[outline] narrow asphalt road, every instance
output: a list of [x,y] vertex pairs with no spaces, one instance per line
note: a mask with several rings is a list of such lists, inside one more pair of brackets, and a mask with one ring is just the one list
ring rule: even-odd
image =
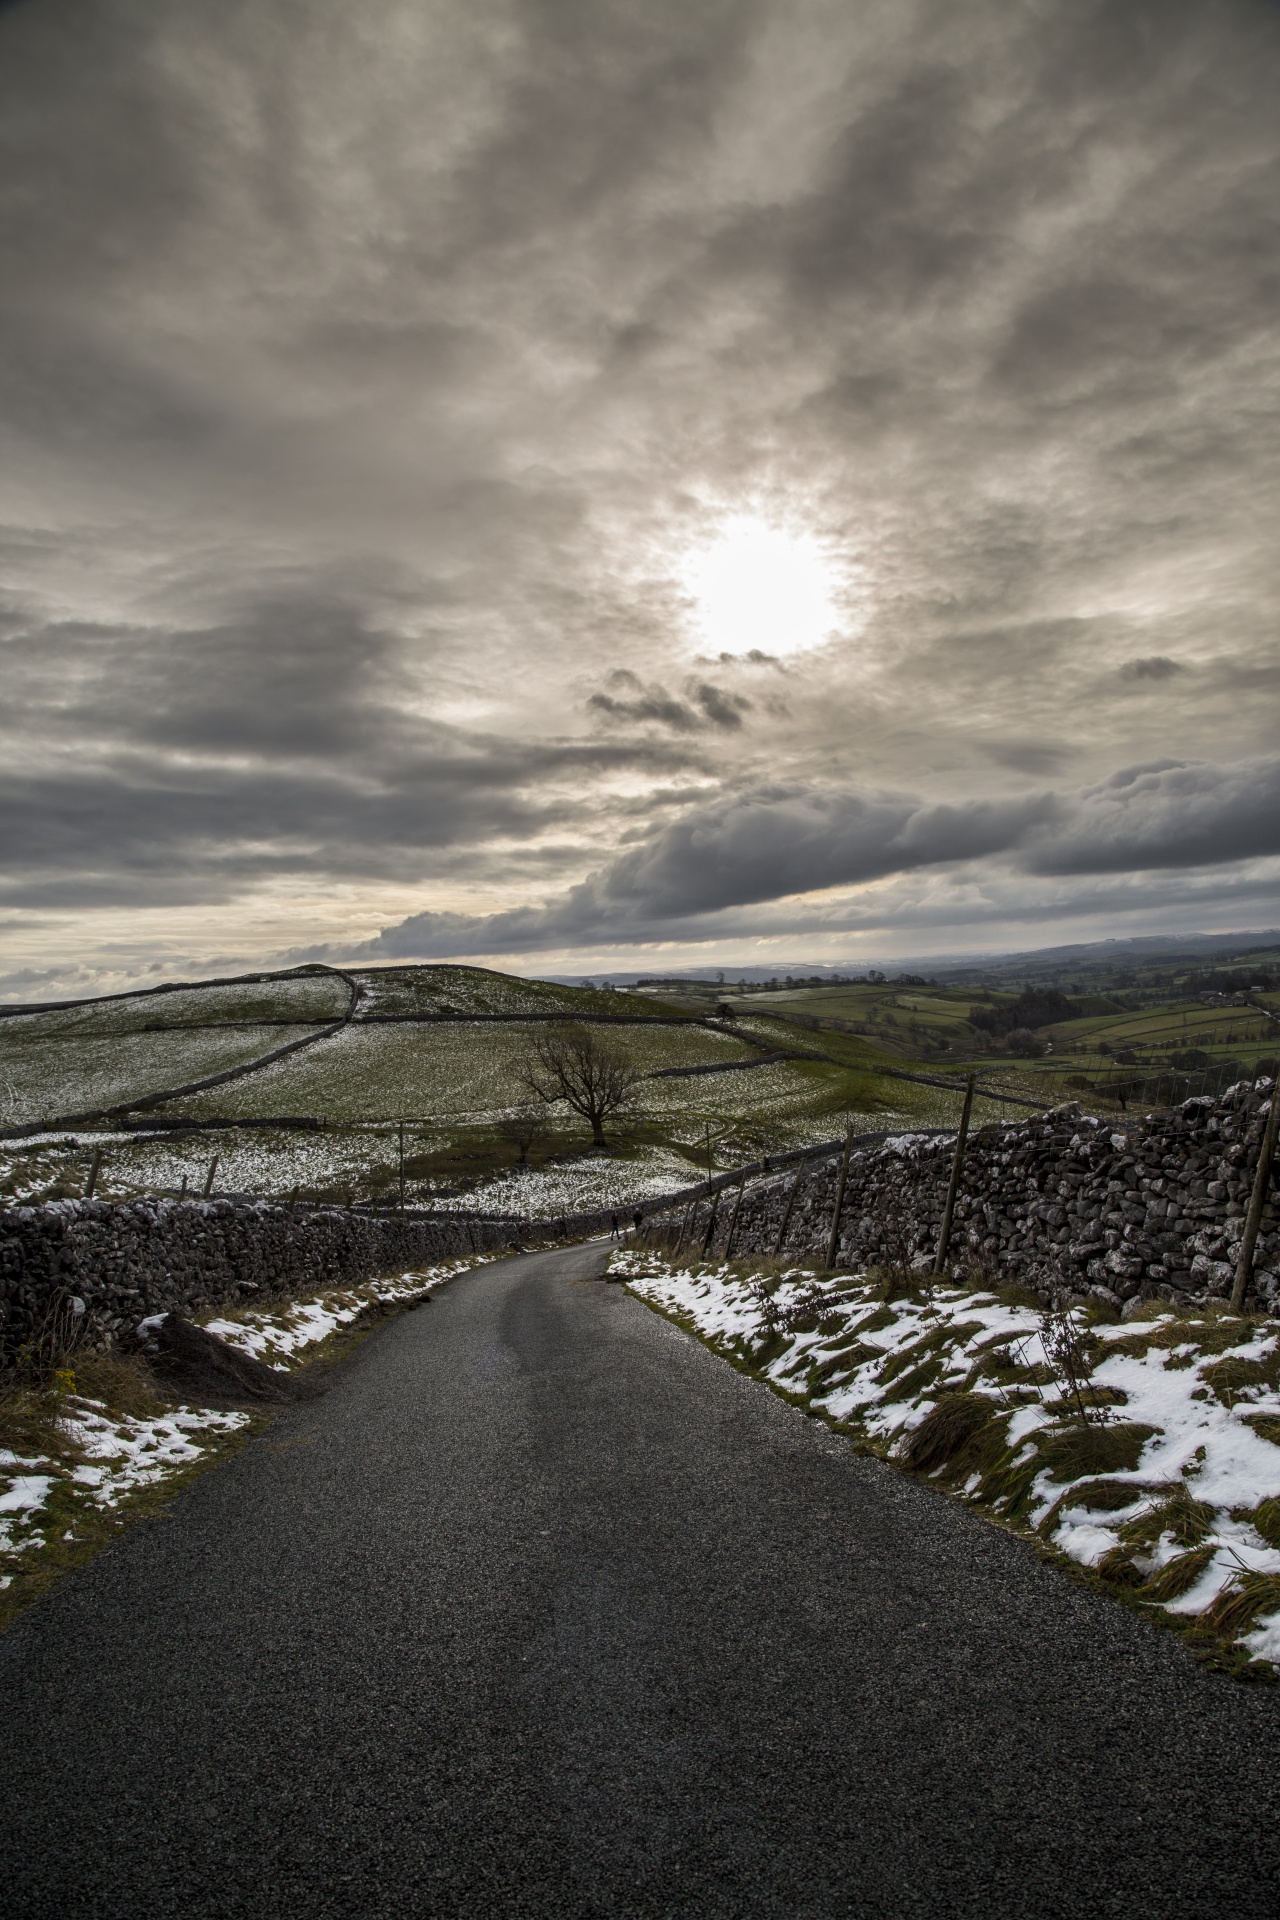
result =
[[847,1446],[595,1275],[598,1248],[484,1267],[364,1343],[323,1400],[298,1408],[32,1609],[0,1643],[0,1908],[9,1920],[260,1920],[382,1916],[875,1916],[1259,1918],[1280,1912],[1280,1696],[1199,1671],[1172,1639],[1074,1587],[1015,1541]]

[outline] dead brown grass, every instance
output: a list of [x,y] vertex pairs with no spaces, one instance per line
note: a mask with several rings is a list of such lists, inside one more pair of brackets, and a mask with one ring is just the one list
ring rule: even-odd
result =
[[1280,1576],[1249,1572],[1238,1575],[1197,1618],[1197,1626],[1234,1641],[1249,1630],[1259,1614],[1280,1610]]
[[82,1352],[74,1362],[75,1391],[80,1396],[103,1403],[110,1412],[141,1418],[156,1416],[171,1404],[160,1383],[143,1357],[112,1350],[105,1352]]
[[65,1399],[52,1390],[12,1384],[0,1396],[0,1447],[24,1460],[49,1459],[60,1465],[73,1466],[83,1458],[83,1452],[65,1425]]
[[985,1396],[969,1393],[953,1393],[941,1396],[922,1422],[904,1440],[899,1457],[908,1470],[919,1473],[934,1473],[945,1467],[959,1473],[970,1459],[976,1460],[980,1442],[989,1439],[1001,1417],[1000,1410]]
[[1216,1550],[1213,1545],[1196,1547],[1174,1558],[1147,1580],[1142,1589],[1143,1597],[1158,1602],[1166,1602],[1180,1597],[1194,1586],[1212,1561]]

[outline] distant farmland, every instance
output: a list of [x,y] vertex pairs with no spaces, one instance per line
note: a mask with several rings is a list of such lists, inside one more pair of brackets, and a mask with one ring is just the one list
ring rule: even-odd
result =
[[[1038,1030],[1033,1057],[1016,1057],[969,1019],[975,1007],[1018,1018],[1018,995],[890,983],[745,993],[720,985],[624,993],[535,982],[476,967],[424,966],[349,971],[314,967],[49,1009],[16,1011],[0,1021],[0,1098],[9,1139],[0,1143],[0,1191],[11,1200],[82,1193],[95,1157],[99,1195],[213,1190],[344,1201],[401,1195],[413,1204],[482,1206],[546,1214],[670,1190],[711,1165],[719,1169],[840,1133],[952,1124],[966,1075],[978,1075],[977,1125],[1073,1096],[1118,1111],[1132,1099],[1175,1098],[1206,1077],[1250,1070],[1280,1049],[1280,995],[1262,986],[1244,1002],[1168,996],[1151,1005],[1122,1004],[1094,992],[1071,1003],[1069,1017]],[[568,1109],[551,1109],[549,1134],[532,1145],[524,1168],[500,1124],[529,1095],[521,1080],[534,1038],[556,1022],[585,1023],[643,1072],[634,1107],[613,1126],[608,1156],[587,1153],[589,1134]]]

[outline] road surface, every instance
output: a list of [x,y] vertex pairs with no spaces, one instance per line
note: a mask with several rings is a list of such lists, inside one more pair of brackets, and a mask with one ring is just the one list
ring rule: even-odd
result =
[[0,1908],[9,1920],[307,1920],[455,1916],[777,1916],[777,1920],[1088,1916],[1267,1916],[1280,1912],[1280,1691],[1240,1686],[1196,1668],[1172,1638],[1087,1593],[945,1498],[868,1459],[599,1279],[600,1250],[585,1247],[483,1267],[363,1343],[322,1400],[297,1408],[27,1612],[0,1644]]

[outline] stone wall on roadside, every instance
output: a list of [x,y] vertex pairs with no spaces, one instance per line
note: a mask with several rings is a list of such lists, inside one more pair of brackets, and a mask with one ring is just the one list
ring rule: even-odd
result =
[[145,1199],[125,1204],[82,1200],[0,1209],[0,1356],[12,1358],[55,1313],[77,1298],[86,1303],[86,1330],[93,1341],[106,1345],[149,1315],[175,1310],[187,1316],[215,1306],[310,1294],[429,1263],[547,1237],[552,1228],[586,1234],[608,1225],[608,1215],[579,1215],[571,1222],[532,1225],[510,1219],[315,1208],[292,1210],[277,1203],[239,1199],[181,1201]]
[[[1140,1294],[1223,1295],[1232,1285],[1272,1083],[1262,1080],[1122,1122],[1087,1116],[1073,1103],[1022,1124],[986,1127],[970,1135],[955,1209],[949,1268],[981,1268],[1049,1294],[1091,1292],[1120,1303]],[[932,1265],[954,1154],[954,1136],[903,1136],[850,1156],[836,1265],[857,1270],[903,1256],[920,1269]],[[789,1204],[783,1252],[826,1259],[838,1178],[838,1152],[784,1174],[745,1187],[734,1233],[733,1254],[774,1254]],[[684,1224],[684,1252],[701,1251],[711,1225],[710,1251],[723,1253],[733,1220],[736,1189],[727,1187],[666,1218]],[[1280,1222],[1274,1180],[1252,1269],[1256,1296],[1280,1312]]]
[[[1120,1302],[1155,1291],[1188,1296],[1222,1295],[1230,1290],[1271,1090],[1266,1080],[1117,1124],[1065,1106],[1023,1124],[986,1127],[970,1135],[955,1213],[949,1265],[1024,1281],[1046,1293],[1089,1293]],[[73,1201],[0,1209],[0,1357],[11,1357],[72,1297],[85,1301],[89,1337],[108,1343],[150,1315],[174,1309],[189,1315],[228,1303],[301,1296],[461,1255],[607,1232],[608,1209],[540,1223],[475,1215],[298,1208],[242,1197],[210,1200]],[[643,1201],[645,1216],[682,1233],[685,1252],[710,1249],[723,1254],[732,1224],[735,1254],[773,1254],[785,1221],[784,1253],[825,1260],[839,1169],[838,1148],[790,1155],[784,1171],[751,1170],[738,1207],[738,1176],[731,1173],[665,1202]],[[952,1163],[954,1135],[895,1136],[850,1156],[836,1264],[857,1270],[897,1256],[925,1268],[932,1262]],[[1273,1187],[1253,1262],[1256,1295],[1280,1312],[1280,1221]]]

